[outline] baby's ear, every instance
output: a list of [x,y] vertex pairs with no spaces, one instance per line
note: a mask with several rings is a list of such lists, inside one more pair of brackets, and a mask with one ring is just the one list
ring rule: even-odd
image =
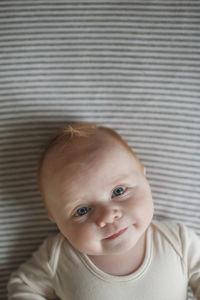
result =
[[146,169],[143,165],[143,172],[146,177]]
[[49,218],[51,222],[55,223],[55,221],[51,214],[48,214],[48,218]]

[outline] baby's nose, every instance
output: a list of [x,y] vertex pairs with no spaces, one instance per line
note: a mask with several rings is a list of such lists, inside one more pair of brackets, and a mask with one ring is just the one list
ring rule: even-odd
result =
[[122,211],[121,213],[120,209],[114,208],[104,207],[100,213],[98,218],[97,219],[97,225],[102,228],[103,227],[110,223],[113,223],[122,217]]

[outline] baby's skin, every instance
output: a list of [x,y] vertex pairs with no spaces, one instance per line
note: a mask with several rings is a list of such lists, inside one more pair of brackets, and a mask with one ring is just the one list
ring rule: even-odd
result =
[[96,266],[105,272],[114,275],[127,275],[138,269],[142,263],[145,255],[145,243],[147,230],[152,220],[153,214],[153,204],[150,187],[146,178],[145,169],[132,152],[128,151],[126,147],[114,137],[104,131],[97,130],[95,134],[86,138],[80,140],[79,138],[72,140],[70,150],[64,150],[56,146],[48,152],[43,161],[40,178],[43,194],[48,211],[50,219],[57,224],[60,231],[77,250],[87,254]]

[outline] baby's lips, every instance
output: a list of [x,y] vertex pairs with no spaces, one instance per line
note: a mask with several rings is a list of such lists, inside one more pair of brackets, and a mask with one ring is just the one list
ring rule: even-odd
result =
[[116,238],[122,234],[126,231],[128,227],[125,228],[119,231],[114,234],[111,235],[104,239],[105,240],[111,240]]

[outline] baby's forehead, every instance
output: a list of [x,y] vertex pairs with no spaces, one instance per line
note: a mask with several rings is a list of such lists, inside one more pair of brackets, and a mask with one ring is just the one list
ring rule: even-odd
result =
[[98,135],[91,137],[83,138],[75,138],[67,145],[63,144],[55,146],[52,150],[48,153],[46,158],[51,160],[54,159],[58,162],[59,161],[66,161],[70,162],[78,160],[79,161],[87,161],[90,156],[90,158],[96,155],[100,155],[100,153],[106,150],[113,151],[111,150],[115,148],[121,147],[120,143],[115,139],[113,137],[109,137],[106,135],[100,134],[102,135]]
[[102,149],[106,147],[111,147],[112,145],[119,146],[121,144],[119,140],[115,137],[103,130],[96,130],[94,133],[87,136],[81,137],[83,136],[76,136],[70,139],[66,142],[64,141],[54,147],[53,147],[52,151],[53,155],[59,155],[57,156],[61,157],[64,155],[68,154],[69,157],[74,155],[78,156],[83,154],[91,153],[100,149]]
[[47,153],[43,163],[43,174],[48,172],[49,173],[54,173],[60,169],[67,165],[76,165],[81,167],[82,165],[86,166],[87,164],[91,165],[91,162],[97,160],[103,155],[106,157],[105,153],[109,153],[115,150],[119,147],[123,147],[117,139],[107,134],[99,133],[101,134],[96,135],[92,137],[82,138],[76,138],[67,145],[57,145]]

